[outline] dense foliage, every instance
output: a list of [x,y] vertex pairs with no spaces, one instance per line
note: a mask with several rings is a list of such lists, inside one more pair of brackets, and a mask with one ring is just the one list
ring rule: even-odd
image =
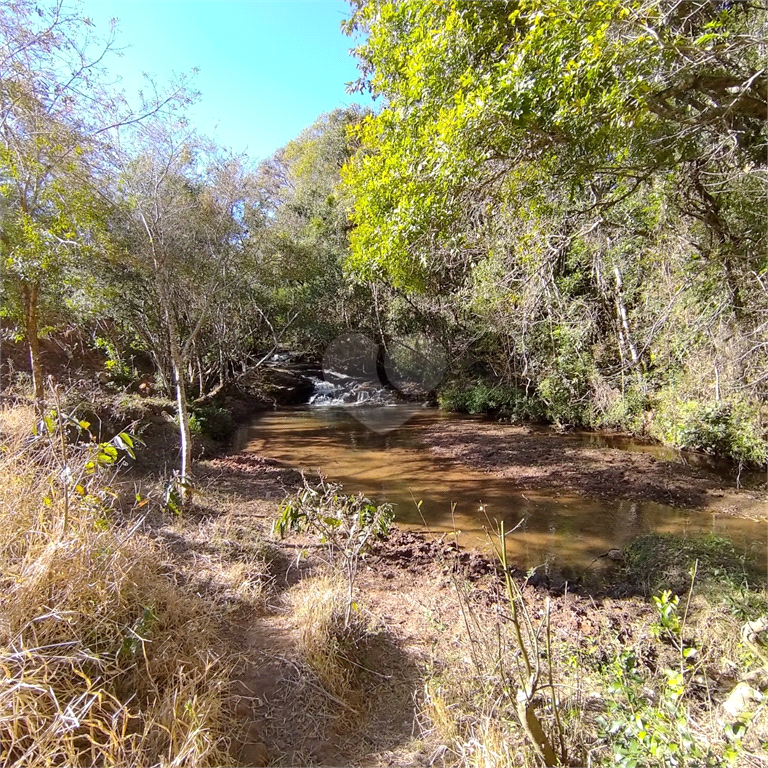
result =
[[669,443],[730,455],[743,462],[764,462],[768,371],[768,280],[766,260],[766,4],[696,0],[441,2],[354,0],[347,32],[361,35],[359,89],[369,89],[382,104],[376,113],[352,107],[325,115],[260,165],[215,147],[188,124],[183,109],[195,96],[184,81],[146,91],[153,95],[134,107],[110,85],[106,71],[114,39],[99,40],[90,22],[57,3],[46,9],[18,0],[0,10],[0,190],[4,336],[28,342],[36,400],[44,396],[39,338],[75,323],[108,355],[112,376],[128,379],[137,356],[151,358],[159,387],[175,392],[181,414],[188,396],[208,398],[281,346],[316,357],[345,329],[361,330],[384,345],[402,333],[426,332],[449,351],[452,375],[440,397],[448,407],[576,424],[646,431]]
[[[357,51],[364,72],[358,87],[369,89],[385,103],[359,130],[362,148],[347,170],[346,181],[355,197],[350,264],[355,274],[390,282],[417,304],[457,355],[457,367],[469,369],[490,392],[502,385],[523,391],[529,409],[561,423],[648,428],[676,444],[728,453],[740,459],[764,459],[765,410],[760,395],[768,376],[766,297],[766,92],[764,4],[657,0],[629,2],[558,2],[554,0],[424,3],[357,2],[349,28],[368,35]],[[641,414],[653,411],[649,426]]]

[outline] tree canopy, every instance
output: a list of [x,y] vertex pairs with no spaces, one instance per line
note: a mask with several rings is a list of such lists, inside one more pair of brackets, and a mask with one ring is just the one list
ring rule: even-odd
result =
[[[766,9],[764,4],[666,0],[578,2],[551,0],[423,2],[355,2],[347,31],[366,36],[356,50],[363,74],[356,87],[370,90],[383,104],[357,131],[362,147],[346,169],[345,180],[353,200],[350,267],[357,276],[386,281],[447,320],[453,344],[477,375],[536,393],[537,409],[553,419],[573,423],[627,423],[625,411],[651,407],[674,414],[661,432],[671,435],[686,409],[721,413],[723,400],[756,397],[768,376],[766,305]],[[628,385],[637,388],[634,406],[626,400]]]

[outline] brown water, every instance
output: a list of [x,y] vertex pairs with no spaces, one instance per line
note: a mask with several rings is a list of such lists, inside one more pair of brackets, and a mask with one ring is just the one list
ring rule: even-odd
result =
[[[693,510],[684,510],[649,501],[609,501],[547,491],[517,491],[509,481],[439,459],[420,443],[419,436],[426,426],[466,417],[407,405],[412,417],[399,427],[383,435],[369,429],[351,416],[350,409],[327,407],[262,413],[240,433],[238,442],[242,450],[268,456],[298,469],[318,470],[330,480],[342,483],[347,492],[362,492],[378,502],[392,502],[398,522],[406,526],[438,532],[459,530],[462,544],[488,546],[486,530],[503,518],[508,530],[519,524],[518,530],[509,537],[508,551],[513,562],[527,568],[545,564],[566,571],[583,568],[611,548],[621,548],[637,537],[650,531],[680,534],[714,534],[729,538],[738,550],[764,564],[768,534],[765,523]],[[659,446],[633,442],[627,438],[586,434],[566,437],[567,442],[653,452],[661,459],[674,458],[678,453]]]

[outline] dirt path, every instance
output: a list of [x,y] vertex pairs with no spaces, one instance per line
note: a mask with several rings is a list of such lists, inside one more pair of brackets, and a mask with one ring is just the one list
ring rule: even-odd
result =
[[[301,485],[301,475],[270,460],[250,454],[220,457],[199,464],[197,473],[201,490],[196,507],[200,518],[196,528],[191,519],[163,533],[163,538],[194,573],[194,578],[217,599],[229,597],[232,602],[232,623],[222,640],[235,647],[242,660],[235,674],[236,713],[241,727],[232,751],[242,765],[260,766],[271,765],[428,765],[419,741],[417,693],[423,688],[423,674],[430,647],[429,621],[422,605],[435,592],[445,601],[439,564],[431,562],[427,579],[424,557],[408,565],[395,545],[392,561],[376,556],[360,570],[359,588],[364,621],[370,624],[363,644],[355,648],[355,663],[362,667],[358,692],[352,691],[352,704],[328,692],[301,652],[302,623],[295,608],[314,577],[327,572],[315,544],[297,536],[285,542],[272,539],[269,530],[280,500]],[[262,593],[249,601],[239,600],[232,589],[227,590],[228,572],[253,559],[258,549],[267,562],[267,572],[255,573],[263,585]]]

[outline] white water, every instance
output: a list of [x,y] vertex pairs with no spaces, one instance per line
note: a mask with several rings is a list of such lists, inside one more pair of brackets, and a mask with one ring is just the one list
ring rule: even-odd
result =
[[369,380],[359,380],[340,373],[332,372],[325,372],[326,380],[313,377],[309,377],[314,385],[314,393],[309,400],[309,405],[315,407],[330,407],[368,405],[395,405],[400,402],[391,391]]

